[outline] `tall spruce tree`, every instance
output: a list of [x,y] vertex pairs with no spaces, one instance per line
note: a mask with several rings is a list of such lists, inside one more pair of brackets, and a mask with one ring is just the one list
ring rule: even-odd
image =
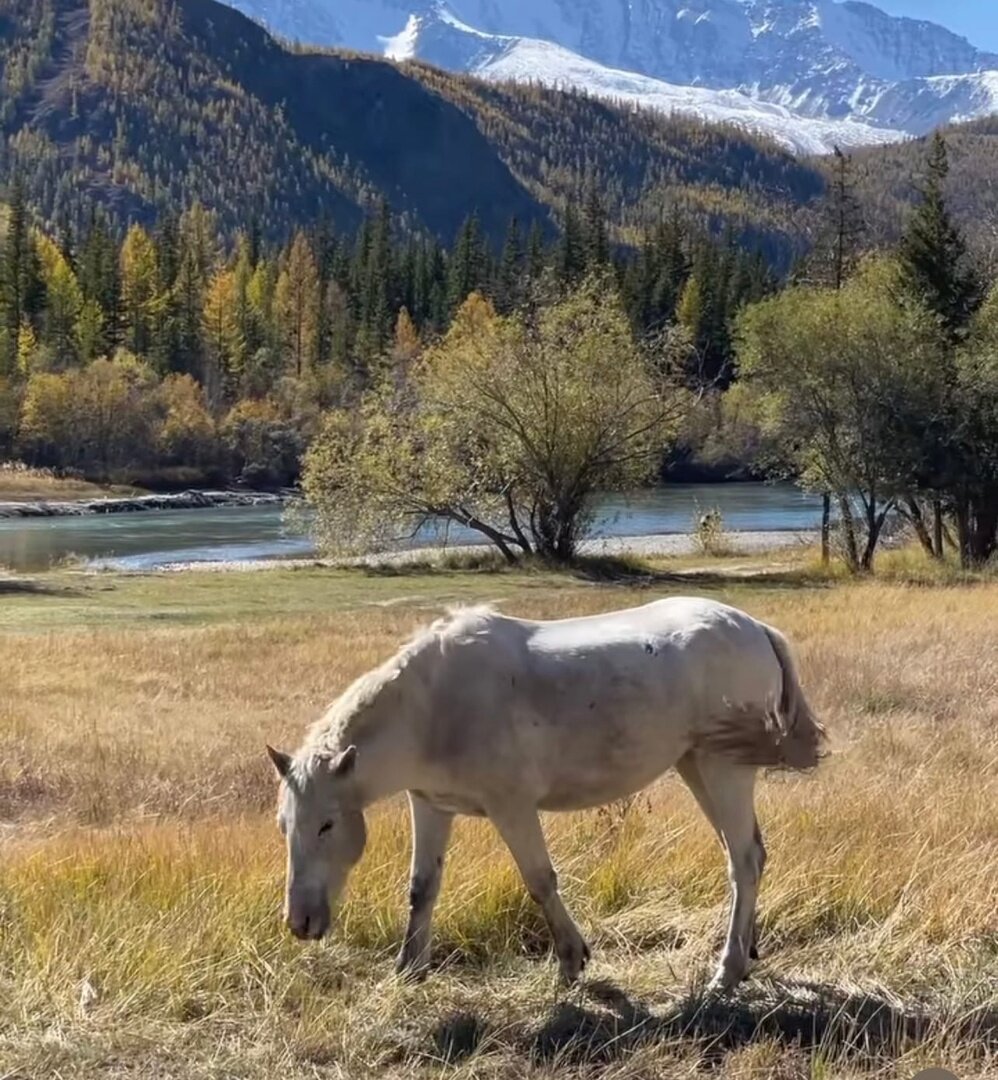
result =
[[364,249],[365,263],[359,275],[360,285],[356,347],[357,359],[361,367],[368,368],[385,353],[391,340],[393,329],[393,308],[396,302],[394,277],[391,216],[388,204],[382,200],[373,220]]
[[852,157],[835,146],[832,176],[825,193],[819,230],[815,246],[800,275],[806,281],[831,287],[840,290],[856,268],[862,246],[865,228],[862,208],[856,192]]
[[655,231],[653,264],[655,269],[652,291],[649,301],[649,328],[657,328],[675,320],[679,300],[692,271],[691,263],[687,249],[687,238],[678,208],[674,207],[669,216],[659,222]]
[[472,291],[481,290],[487,285],[487,254],[477,215],[472,214],[465,221],[457,237],[450,261],[448,279],[448,301],[451,312],[456,311]]
[[587,188],[583,210],[582,229],[582,242],[586,272],[599,271],[609,263],[610,251],[606,211],[595,183],[591,181]]
[[118,251],[104,212],[95,208],[90,213],[85,237],[79,254],[79,280],[85,304],[89,305],[90,311],[99,313],[90,347],[92,356],[109,355],[120,342],[121,327],[120,279]]
[[543,230],[539,221],[535,220],[531,227],[527,242],[526,261],[526,272],[528,288],[532,289],[534,285],[540,281],[544,274],[547,262],[544,240]]
[[948,152],[944,136],[937,131],[930,146],[925,179],[921,188],[922,201],[910,217],[899,251],[900,271],[904,289],[934,314],[949,346],[941,382],[942,397],[938,404],[940,414],[948,417],[943,430],[927,431],[923,439],[923,473],[920,485],[932,491],[933,527],[931,537],[925,537],[916,498],[908,498],[908,506],[925,546],[940,560],[943,556],[944,499],[956,517],[959,549],[965,566],[975,561],[971,523],[976,513],[976,495],[965,482],[966,462],[964,449],[952,434],[960,429],[963,417],[956,403],[958,378],[953,358],[955,348],[967,339],[973,317],[983,298],[983,288],[967,251],[965,239],[949,213],[944,190],[949,171]]
[[7,233],[0,259],[0,307],[3,319],[3,355],[0,359],[0,373],[11,373],[16,366],[18,341],[22,328],[40,308],[44,294],[38,258],[33,239],[24,188],[20,176],[16,174],[10,186]]
[[971,320],[982,299],[982,288],[968,255],[965,239],[953,220],[946,205],[944,187],[949,170],[947,147],[943,135],[937,132],[932,141],[928,158],[926,178],[921,188],[922,201],[911,215],[901,243],[899,253],[902,281],[909,292],[934,313],[949,340],[954,344],[964,338]]
[[495,289],[496,309],[503,314],[507,314],[517,309],[522,302],[524,294],[524,253],[522,237],[517,219],[513,217],[510,222],[500,257]]
[[577,283],[582,277],[586,268],[586,250],[584,229],[575,203],[570,200],[566,204],[563,217],[562,232],[557,255],[557,272],[559,281],[565,286]]

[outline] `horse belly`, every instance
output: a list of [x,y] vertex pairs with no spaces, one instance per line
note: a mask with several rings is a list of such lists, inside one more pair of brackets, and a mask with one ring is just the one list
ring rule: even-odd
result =
[[542,755],[544,785],[539,807],[546,810],[570,810],[596,807],[631,795],[648,786],[674,765],[691,745],[684,725],[674,725],[664,722],[663,711],[649,708],[623,711],[607,709],[600,716],[596,710],[580,721],[555,724],[548,731],[549,735],[557,733],[556,745],[550,744]]

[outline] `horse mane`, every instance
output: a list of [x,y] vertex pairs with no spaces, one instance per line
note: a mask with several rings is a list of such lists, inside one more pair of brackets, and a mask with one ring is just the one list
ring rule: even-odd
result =
[[448,609],[447,614],[417,631],[394,655],[377,667],[355,679],[308,731],[303,749],[313,754],[338,751],[346,747],[364,728],[370,713],[370,708],[386,688],[407,672],[422,667],[419,662],[435,654],[442,655],[451,645],[469,641],[481,635],[500,614],[490,605],[475,605]]

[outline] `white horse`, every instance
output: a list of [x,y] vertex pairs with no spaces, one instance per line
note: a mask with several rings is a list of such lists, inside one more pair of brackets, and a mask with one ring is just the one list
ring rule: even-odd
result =
[[509,847],[532,898],[541,906],[554,940],[564,979],[575,981],[591,954],[561,898],[537,812],[589,809],[636,793],[674,766],[692,792],[726,850],[733,900],[727,939],[712,986],[726,990],[742,980],[755,956],[755,906],[765,853],[752,802],[758,767],[809,768],[817,764],[823,733],[803,697],[787,642],[778,631],[731,607],[703,599],[673,598],[599,616],[542,622],[509,618],[488,609],[465,609],[435,623],[380,667],[359,679],[333,704],[294,757],[267,747],[281,780],[278,821],[288,845],[285,922],[298,939],[319,939],[330,927],[330,896],[337,896],[365,848],[365,807],[402,791],[408,792],[413,832],[409,922],[396,969],[419,974],[429,963],[431,920],[454,814],[489,817]]

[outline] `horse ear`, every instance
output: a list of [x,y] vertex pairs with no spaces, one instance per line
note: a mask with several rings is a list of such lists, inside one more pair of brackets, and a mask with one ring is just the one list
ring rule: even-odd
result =
[[353,770],[355,766],[357,755],[357,746],[351,745],[330,762],[330,769],[334,776],[343,778],[349,775]]
[[290,755],[281,751],[275,749],[268,744],[266,749],[272,763],[279,777],[285,778],[290,768],[292,759]]

